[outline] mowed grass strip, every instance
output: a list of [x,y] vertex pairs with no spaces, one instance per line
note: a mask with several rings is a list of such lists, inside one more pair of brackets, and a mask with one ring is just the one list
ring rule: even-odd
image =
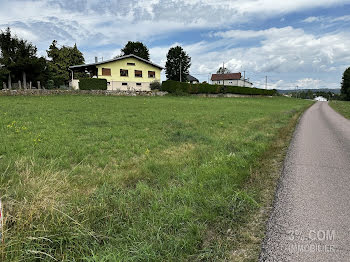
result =
[[345,117],[349,119],[350,119],[350,101],[330,101],[329,104],[332,108],[341,114]]
[[5,209],[6,222],[3,252],[6,261],[82,261],[224,261],[232,258],[236,249],[242,249],[242,244],[237,237],[263,203],[263,199],[252,180],[255,168],[284,128],[288,127],[294,117],[304,110],[312,102],[285,98],[233,98],[153,97],[54,96],[42,97],[0,97],[0,192]]

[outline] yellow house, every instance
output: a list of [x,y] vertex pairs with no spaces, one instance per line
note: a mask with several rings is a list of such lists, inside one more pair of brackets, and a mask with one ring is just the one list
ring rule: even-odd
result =
[[156,81],[160,82],[161,78],[160,74],[163,67],[160,66],[132,54],[108,60],[89,64],[79,65],[68,67],[72,72],[72,79],[70,85],[75,89],[79,89],[79,80],[74,79],[74,73],[79,72],[87,72],[91,77],[98,78],[103,78],[107,80],[107,90],[126,90],[149,91],[151,82]]

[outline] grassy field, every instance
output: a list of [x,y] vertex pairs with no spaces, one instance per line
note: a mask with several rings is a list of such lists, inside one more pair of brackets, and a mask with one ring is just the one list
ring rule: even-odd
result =
[[273,196],[273,187],[288,140],[299,115],[312,102],[285,98],[233,98],[149,97],[51,96],[47,97],[0,97],[0,192],[5,209],[6,223],[2,256],[7,261],[203,261],[254,260],[258,253],[265,215],[260,214]]
[[349,119],[350,119],[350,102],[348,101],[332,101],[329,103],[332,108],[341,114],[345,117]]

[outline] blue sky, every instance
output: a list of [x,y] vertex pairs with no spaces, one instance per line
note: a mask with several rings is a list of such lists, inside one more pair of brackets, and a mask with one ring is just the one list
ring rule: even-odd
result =
[[266,75],[268,77],[268,88],[293,89],[297,86],[304,88],[339,88],[343,71],[350,66],[350,0],[240,0],[190,0],[80,0],[0,0],[0,29],[4,29],[9,25],[18,36],[29,40],[38,47],[39,54],[45,56],[47,48],[54,39],[61,45],[73,45],[75,42],[83,53],[87,63],[94,61],[94,57],[108,59],[120,54],[120,50],[128,40],[143,42],[149,47],[152,61],[161,65],[165,64],[167,50],[173,46],[180,44],[192,58],[191,74],[203,81],[208,79],[209,75],[217,70],[223,63],[233,72],[246,71],[246,76],[258,87],[264,87]]

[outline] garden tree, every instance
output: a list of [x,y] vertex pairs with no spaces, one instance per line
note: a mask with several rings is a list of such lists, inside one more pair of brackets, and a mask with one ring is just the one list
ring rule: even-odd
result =
[[[54,40],[47,51],[47,56],[52,59],[49,62],[49,68],[51,75],[51,77],[54,82],[54,86],[58,87],[58,86],[67,84],[71,78],[71,74],[69,70],[69,66],[76,65],[84,64],[84,58],[82,53],[77,49],[76,43],[73,47],[65,46],[57,47],[58,44],[56,40]],[[85,74],[81,75],[82,76]]]
[[[6,81],[11,80],[10,76],[10,72],[5,66],[5,65],[0,64],[0,83],[4,82],[8,82]],[[0,89],[2,89],[2,85],[1,83]]]
[[146,45],[145,45],[141,42],[137,41],[137,42],[128,41],[128,42],[122,50],[121,48],[121,55],[123,56],[133,54],[139,57],[149,61],[150,59],[149,51]]
[[217,70],[217,74],[224,74],[231,73],[231,72],[228,68],[224,67],[225,68],[221,67]]
[[349,100],[350,102],[350,67],[346,69],[343,74],[341,88],[341,93],[344,97],[345,100]]
[[8,86],[12,85],[11,84],[12,80],[16,81],[21,80],[25,87],[28,79],[32,81],[46,81],[48,76],[46,64],[46,60],[43,58],[37,58],[37,48],[33,44],[26,41],[27,40],[20,39],[16,36],[12,36],[10,28],[8,28],[4,31],[1,31],[0,36],[0,64],[2,65],[0,71],[0,77],[3,81],[6,77],[8,80]]
[[181,79],[182,83],[187,81],[187,77],[189,74],[189,69],[191,65],[191,59],[183,49],[181,46],[177,46],[169,49],[167,56],[167,59],[165,67],[166,72],[166,76],[168,80],[180,81],[180,70],[181,72]]

